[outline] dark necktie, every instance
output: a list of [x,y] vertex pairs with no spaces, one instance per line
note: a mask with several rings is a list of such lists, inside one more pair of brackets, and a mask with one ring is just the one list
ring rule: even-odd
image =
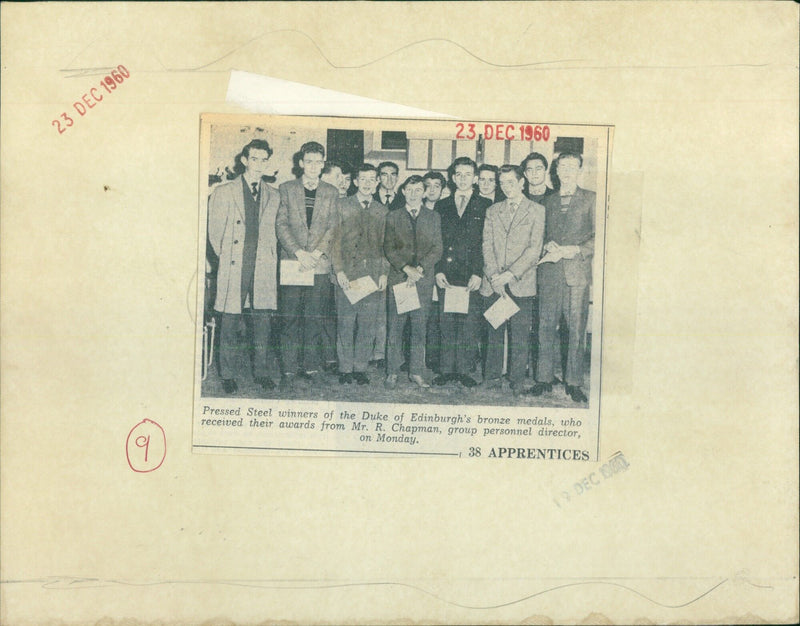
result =
[[411,211],[411,215],[413,220],[416,220],[418,213],[418,209],[412,209]]
[[368,209],[369,205],[369,201],[368,200],[364,200],[363,203],[364,209]]
[[252,184],[251,182],[252,192],[254,198],[258,198],[258,191],[259,191],[257,182],[253,182]]

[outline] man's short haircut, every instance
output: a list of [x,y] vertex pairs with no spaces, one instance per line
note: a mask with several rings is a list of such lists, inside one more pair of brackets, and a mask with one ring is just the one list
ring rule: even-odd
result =
[[334,168],[338,168],[341,172],[343,169],[342,164],[335,160],[326,161],[321,173],[326,174],[330,173]]
[[475,161],[469,157],[465,156],[462,156],[455,159],[452,164],[450,168],[451,176],[455,171],[456,167],[460,165],[467,165],[472,167],[474,173],[477,171],[477,165]]
[[343,175],[351,175],[352,177],[353,171],[354,171],[352,166],[347,162],[342,161],[340,164],[340,167]]
[[378,174],[385,167],[391,167],[394,171],[395,175],[399,174],[399,168],[397,164],[391,161],[385,161],[380,163],[377,167]]
[[300,149],[300,159],[304,159],[306,155],[311,154],[321,154],[324,159],[325,155],[325,149],[323,145],[317,142],[311,141],[303,144]]
[[401,186],[400,191],[404,190],[408,185],[419,184],[423,184],[424,187],[424,181],[422,176],[418,175],[410,175],[404,182]]
[[540,153],[536,152],[532,152],[521,162],[520,167],[524,173],[530,161],[538,160],[542,162],[546,171],[548,167],[548,161],[546,157]]
[[498,178],[498,182],[500,175],[508,173],[514,173],[518,181],[523,179],[523,173],[520,167],[513,165],[509,164],[505,164],[499,168]]
[[558,156],[556,160],[556,164],[562,160],[568,158],[573,158],[579,161],[579,167],[582,167],[583,163],[583,158],[579,153],[575,152],[568,151],[562,153]]
[[427,185],[427,181],[437,180],[440,181],[442,187],[446,186],[446,181],[444,176],[441,172],[435,171],[428,171],[423,177],[423,183]]
[[356,179],[360,173],[365,172],[375,172],[377,177],[377,168],[373,165],[369,163],[362,163],[356,167],[354,172]]
[[266,151],[268,155],[268,158],[272,156],[273,152],[269,144],[266,140],[262,139],[252,139],[242,150],[242,156],[245,158],[249,158],[250,149],[254,149]]
[[498,170],[497,166],[489,164],[483,164],[478,167],[477,172],[478,177],[482,172],[487,171],[491,172],[495,175],[495,179],[499,178],[498,177]]

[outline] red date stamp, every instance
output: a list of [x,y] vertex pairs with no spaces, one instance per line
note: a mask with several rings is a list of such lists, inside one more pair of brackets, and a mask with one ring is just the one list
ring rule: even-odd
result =
[[456,126],[456,139],[472,140],[481,136],[486,140],[491,140],[550,141],[550,128],[546,125],[537,125],[523,124],[519,125],[509,124],[485,124],[481,126],[474,123],[464,123],[458,122]]
[[126,458],[131,469],[136,472],[143,473],[154,471],[162,465],[166,454],[166,437],[163,428],[157,423],[148,419],[144,419],[132,428],[128,435],[126,442]]
[[[130,73],[124,65],[119,65],[114,69],[101,79],[99,86],[93,86],[86,91],[80,98],[73,103],[72,107],[79,116],[83,117],[92,109],[104,100],[105,96],[113,93],[124,81],[130,77]],[[71,110],[67,110],[70,112],[62,112],[56,119],[52,120],[51,125],[55,127],[58,133],[62,134],[75,123],[74,118],[70,116]]]

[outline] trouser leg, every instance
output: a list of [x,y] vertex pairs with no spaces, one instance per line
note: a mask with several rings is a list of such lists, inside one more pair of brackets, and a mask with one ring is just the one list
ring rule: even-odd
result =
[[314,285],[307,290],[302,313],[303,319],[303,335],[301,368],[306,371],[314,371],[319,369],[322,363],[324,306],[330,277],[326,274],[316,274],[314,280]]
[[[374,332],[375,334],[372,343],[374,346],[372,359],[377,360],[387,359],[387,293],[388,289],[379,293],[379,301],[377,315]],[[396,315],[396,310],[392,310],[390,313]]]
[[254,377],[273,377],[277,375],[278,371],[275,354],[271,341],[273,314],[272,310],[262,309],[250,309],[249,313],[253,332],[253,367]]
[[520,309],[515,315],[511,317],[507,324],[509,328],[509,346],[510,354],[508,376],[509,380],[515,383],[521,383],[525,376],[529,352],[529,343],[532,314],[533,298],[527,297],[515,297],[514,299]]
[[425,372],[425,348],[427,324],[428,313],[431,302],[421,302],[421,307],[410,313],[411,327],[409,374],[422,376]]
[[304,295],[306,291],[312,289],[311,287],[290,286],[282,286],[280,292],[281,336],[280,340],[283,370],[287,374],[294,374],[299,370],[300,352],[303,342],[303,322],[302,313],[305,299]]
[[[485,378],[488,380],[501,377],[503,370],[505,334],[508,322],[501,325],[496,329],[491,326],[488,322],[485,322],[487,330],[485,373]],[[499,297],[496,293],[491,296],[484,299],[484,311],[491,307]]]
[[466,375],[470,373],[474,357],[475,347],[475,338],[479,335],[480,321],[480,308],[481,298],[477,291],[472,291],[469,296],[470,299],[468,313],[459,315],[456,332],[455,349],[455,373]]
[[585,330],[588,311],[588,286],[567,287],[565,296],[568,300],[569,307],[566,312],[569,326],[569,345],[567,359],[566,383],[572,386],[581,386],[583,382],[583,359]]
[[553,382],[556,362],[556,358],[560,358],[560,352],[559,337],[557,331],[558,322],[562,313],[562,296],[564,285],[561,281],[550,281],[546,283],[540,282],[538,296],[539,318],[539,333],[538,360],[536,374],[536,380],[540,382],[549,383]]
[[234,379],[237,369],[237,363],[241,344],[239,336],[239,332],[241,320],[241,315],[225,313],[220,313],[219,365],[220,376],[224,379]]
[[337,315],[337,348],[339,367],[339,372],[343,374],[353,372],[354,350],[354,334],[356,323],[356,309],[349,301],[340,287],[336,287]]
[[353,371],[365,372],[373,350],[371,340],[375,335],[379,309],[385,300],[380,293],[373,293],[361,300],[358,304],[356,320],[356,337],[354,350]]

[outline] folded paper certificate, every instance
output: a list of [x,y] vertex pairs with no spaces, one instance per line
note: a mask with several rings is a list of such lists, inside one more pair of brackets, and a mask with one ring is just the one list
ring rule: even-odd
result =
[[280,267],[280,284],[286,286],[314,286],[314,271],[310,269],[306,270],[302,269],[301,263],[296,260],[281,260]]
[[349,285],[347,289],[342,289],[351,304],[355,304],[365,297],[378,290],[378,286],[372,278],[371,276],[365,276],[349,282]]
[[444,313],[460,313],[464,314],[468,313],[469,308],[470,292],[466,287],[453,286],[445,289],[444,308]]
[[509,296],[505,295],[500,297],[497,301],[484,312],[484,316],[494,329],[498,328],[520,310],[518,304]]
[[409,286],[407,282],[402,282],[393,287],[394,296],[396,301],[396,306],[398,315],[416,310],[420,308],[420,303],[416,284]]

